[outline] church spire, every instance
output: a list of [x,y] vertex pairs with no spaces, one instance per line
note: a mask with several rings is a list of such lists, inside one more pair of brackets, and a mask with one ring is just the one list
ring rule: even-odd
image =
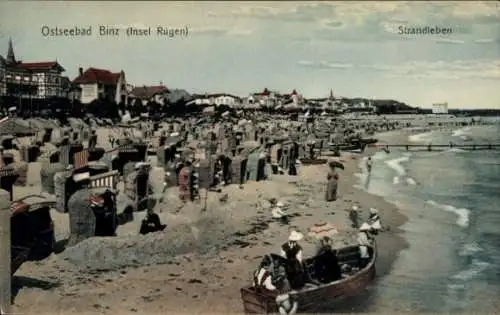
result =
[[330,99],[333,99],[334,98],[333,91],[331,88],[330,93]]
[[12,40],[9,36],[9,41],[8,52],[6,57],[6,61],[11,64],[17,63],[15,57],[12,42]]

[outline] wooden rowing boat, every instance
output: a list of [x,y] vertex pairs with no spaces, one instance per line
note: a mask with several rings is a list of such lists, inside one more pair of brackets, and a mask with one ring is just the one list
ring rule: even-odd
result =
[[323,158],[316,159],[302,158],[300,161],[302,165],[321,165],[326,163],[327,161],[327,159],[323,159]]
[[[308,283],[303,289],[295,292],[290,292],[291,297],[298,301],[298,312],[310,312],[316,310],[320,307],[337,299],[358,294],[374,281],[375,275],[375,263],[377,255],[375,243],[372,249],[372,257],[369,263],[363,268],[351,275],[346,275],[340,280],[330,283],[317,285]],[[278,312],[278,307],[275,300],[278,293],[274,291],[263,290],[259,290],[252,286],[248,286],[240,290],[244,308],[244,312],[248,314],[269,314]],[[353,267],[359,265],[359,246],[350,246],[338,250],[338,258],[341,265],[346,264]],[[304,262],[305,266],[311,277],[314,281],[313,269],[312,267],[315,258],[313,257]]]

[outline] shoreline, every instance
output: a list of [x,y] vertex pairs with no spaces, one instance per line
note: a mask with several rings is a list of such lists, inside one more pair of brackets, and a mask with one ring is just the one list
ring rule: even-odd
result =
[[[238,313],[243,310],[239,292],[240,287],[250,284],[250,276],[263,254],[278,251],[280,246],[286,239],[290,227],[282,227],[275,223],[269,223],[268,228],[246,237],[239,242],[256,244],[248,246],[229,246],[217,253],[213,252],[206,254],[190,253],[173,257],[165,264],[122,268],[108,272],[84,271],[57,257],[51,257],[46,261],[25,263],[14,278],[26,277],[43,281],[59,283],[59,286],[46,290],[34,286],[21,288],[15,299],[14,312],[50,312],[55,310],[68,314],[92,313],[91,309],[100,314],[121,313],[125,314],[144,313]],[[306,234],[306,228],[319,221],[333,222],[343,237],[335,244],[346,244],[346,239],[354,238],[356,234],[349,226],[348,213],[353,202],[360,205],[361,218],[366,219],[370,206],[379,209],[383,224],[391,229],[378,235],[379,255],[377,262],[377,277],[383,277],[389,273],[400,251],[408,246],[399,227],[406,222],[406,218],[395,205],[390,204],[381,197],[369,194],[354,187],[358,179],[355,174],[359,171],[358,165],[361,158],[370,153],[369,149],[365,154],[347,154],[345,170],[340,172],[339,196],[337,202],[325,203],[323,189],[326,166],[303,166],[296,178],[287,175],[273,176],[268,181],[247,183],[242,191],[235,186],[225,189],[236,204],[252,195],[262,202],[265,198],[277,196],[299,212],[302,216],[293,219],[291,224]],[[244,221],[247,230],[249,224],[261,220],[266,210],[254,205],[256,212],[249,208],[230,207],[236,221]],[[209,194],[209,210],[215,213],[222,209],[215,209],[216,194]],[[364,308],[362,300],[369,304],[369,296],[355,296],[357,308]],[[347,306],[351,312],[353,303],[341,303],[335,306],[337,310]],[[191,209],[185,209],[187,213],[200,205],[193,204]],[[240,217],[237,211],[249,211]],[[304,246],[305,254],[308,255],[308,246]],[[235,229],[245,229],[243,225]],[[370,295],[370,289],[365,293]],[[304,193],[306,189],[310,195]]]

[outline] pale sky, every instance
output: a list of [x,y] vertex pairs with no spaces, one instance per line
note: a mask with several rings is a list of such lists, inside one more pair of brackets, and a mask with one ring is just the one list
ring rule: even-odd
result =
[[[124,70],[128,82],[134,85],[157,85],[161,81],[170,88],[179,88],[198,93],[231,93],[243,96],[267,88],[285,93],[295,89],[306,97],[327,97],[331,88],[336,96],[395,99],[413,106],[430,107],[433,103],[447,101],[452,108],[500,108],[500,2],[359,2],[202,2],[99,2],[1,1],[0,6],[0,55],[6,56],[9,36],[13,38],[16,57],[26,62],[58,60],[72,80],[77,75],[78,67],[97,67],[115,71]],[[93,26],[94,35],[90,37],[43,37],[41,31],[43,25],[54,27]],[[398,35],[399,26],[429,26],[452,27],[452,35]],[[188,28],[189,36],[176,38],[158,37],[155,30],[158,25],[173,28]],[[152,27],[155,34],[146,38],[126,38],[124,29],[129,26]],[[99,24],[123,28],[118,38],[100,37],[96,34]]]

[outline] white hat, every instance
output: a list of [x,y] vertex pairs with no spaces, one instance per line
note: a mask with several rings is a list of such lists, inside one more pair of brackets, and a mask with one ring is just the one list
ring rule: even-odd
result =
[[73,179],[75,182],[79,182],[90,179],[90,173],[88,172],[84,172],[86,173],[78,173],[73,175]]
[[378,210],[374,208],[370,208],[369,210],[370,214],[378,214]]
[[143,166],[145,164],[142,162],[137,162],[135,165],[135,169],[137,169]]
[[180,154],[175,154],[174,157],[176,158],[180,158]]
[[284,207],[284,203],[282,201],[278,201],[276,204],[276,207]]
[[299,241],[303,239],[303,234],[294,230],[290,233],[288,240],[291,241]]
[[365,223],[367,222],[363,223],[359,229],[361,231],[367,231],[371,230],[371,226],[367,223]]
[[354,205],[352,206],[352,210],[357,211],[359,209],[358,206]]

